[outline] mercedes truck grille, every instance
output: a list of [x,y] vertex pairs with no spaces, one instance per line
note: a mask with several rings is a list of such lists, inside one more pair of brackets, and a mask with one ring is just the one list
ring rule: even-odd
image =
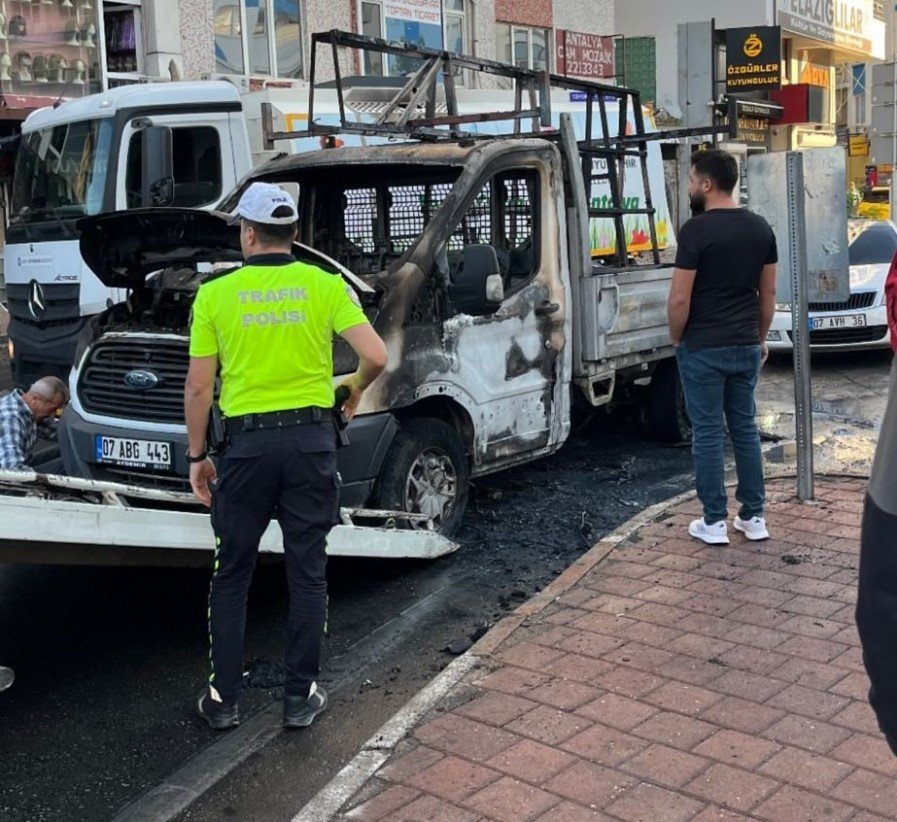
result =
[[38,284],[34,282],[26,284],[6,284],[9,313],[18,321],[43,328],[72,324],[80,321],[80,284],[56,284],[52,283]]
[[139,421],[184,424],[184,386],[189,364],[188,341],[167,338],[161,339],[134,338],[99,341],[91,349],[81,370],[77,390],[82,407],[87,412],[98,415]]

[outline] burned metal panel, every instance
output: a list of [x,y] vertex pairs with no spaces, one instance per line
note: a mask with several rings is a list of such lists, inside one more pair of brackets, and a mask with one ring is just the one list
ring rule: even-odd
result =
[[668,292],[672,276],[672,267],[628,270],[584,278],[580,283],[581,308],[583,319],[583,361],[600,361],[632,353],[670,346],[666,312]]
[[[541,141],[515,141],[511,148],[538,149],[509,152],[507,144],[498,164],[485,152],[473,154],[461,178],[402,266],[381,281],[384,288],[375,325],[388,347],[391,364],[363,398],[361,413],[406,407],[422,399],[441,395],[465,409],[472,421],[476,437],[471,445],[474,473],[492,470],[525,454],[529,457],[562,444],[569,430],[569,386],[572,352],[568,342],[571,324],[569,276],[561,244],[566,242],[560,157],[555,148]],[[534,204],[541,216],[539,257],[536,275],[517,292],[509,295],[495,314],[481,318],[461,314],[444,320],[420,315],[420,296],[433,269],[434,255],[464,213],[482,183],[495,172],[528,168],[538,172],[539,200]]]
[[[817,303],[847,301],[850,289],[848,255],[847,211],[844,204],[846,185],[845,156],[842,148],[802,150],[804,173],[804,209],[811,218],[806,220],[809,301]],[[779,252],[776,289],[778,294],[790,295],[792,278],[789,256],[786,252],[790,243],[788,214],[791,207],[787,197],[785,164],[790,153],[775,152],[748,157],[749,207],[767,219],[775,233]]]

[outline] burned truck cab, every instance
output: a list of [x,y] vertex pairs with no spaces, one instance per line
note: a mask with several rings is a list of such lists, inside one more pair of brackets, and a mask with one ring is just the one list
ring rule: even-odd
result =
[[[172,490],[189,490],[186,434],[183,405],[184,385],[189,364],[189,313],[198,288],[207,277],[224,276],[241,263],[238,229],[224,215],[185,209],[145,209],[90,217],[79,223],[83,257],[106,286],[128,289],[128,298],[94,317],[81,335],[70,380],[71,402],[61,421],[59,442],[67,475]],[[396,429],[391,415],[369,415],[352,423],[353,447],[339,452],[340,469],[344,477],[343,506],[361,506],[372,491],[371,464],[379,465]],[[294,250],[298,258],[322,268],[335,276],[346,276],[368,301],[371,292],[332,261],[298,244]]]
[[[560,152],[554,144],[536,138],[474,143],[406,144],[312,152],[274,159],[251,174],[222,206],[227,212],[252,181],[278,182],[298,197],[300,253],[353,285],[371,322],[387,344],[390,365],[366,393],[350,431],[351,446],[339,454],[344,486],[342,505],[425,514],[443,534],[456,530],[467,502],[468,479],[555,451],[569,432],[570,340],[572,323]],[[85,258],[102,281],[131,289],[127,302],[109,308],[84,332],[71,378],[72,402],[64,417],[61,441],[66,470],[79,476],[185,488],[188,471],[182,397],[187,365],[189,303],[206,270],[239,262],[237,230],[218,215],[179,209],[156,209],[88,217],[80,227]],[[334,344],[334,382],[355,370],[353,351],[338,338]]]

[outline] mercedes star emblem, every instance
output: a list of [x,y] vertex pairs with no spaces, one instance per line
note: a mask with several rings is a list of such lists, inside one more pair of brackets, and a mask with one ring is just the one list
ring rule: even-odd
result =
[[32,280],[29,284],[28,297],[28,307],[31,314],[36,321],[40,321],[46,316],[47,306],[43,290],[41,286],[36,280]]

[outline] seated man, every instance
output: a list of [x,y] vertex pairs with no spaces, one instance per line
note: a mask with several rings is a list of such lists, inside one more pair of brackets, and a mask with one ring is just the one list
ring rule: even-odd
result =
[[55,426],[52,421],[58,411],[66,405],[69,399],[68,389],[63,381],[54,376],[45,376],[38,380],[25,392],[16,389],[0,400],[0,470],[25,470],[29,468],[39,430],[46,435],[55,436]]

